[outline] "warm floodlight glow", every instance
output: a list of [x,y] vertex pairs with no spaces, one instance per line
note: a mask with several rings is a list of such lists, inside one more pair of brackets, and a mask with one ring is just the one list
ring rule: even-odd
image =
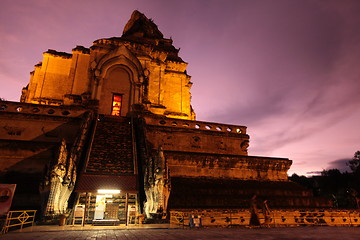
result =
[[100,189],[99,188],[98,193],[107,194],[115,194],[120,193],[120,190],[114,189]]

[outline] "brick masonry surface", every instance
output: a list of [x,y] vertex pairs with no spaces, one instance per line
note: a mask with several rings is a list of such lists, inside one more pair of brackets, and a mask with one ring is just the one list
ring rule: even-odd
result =
[[245,240],[250,239],[279,240],[292,239],[325,240],[334,240],[338,239],[345,240],[359,239],[360,233],[360,228],[356,227],[297,227],[295,228],[260,228],[256,229],[240,228],[214,228],[186,229],[129,229],[101,229],[49,231],[45,228],[41,231],[34,230],[33,232],[11,232],[4,235],[0,235],[0,239],[13,240],[21,239],[22,240],[32,239],[41,240],[57,239],[78,240],[82,239],[101,240],[124,239],[158,240],[175,239],[215,239],[219,240],[224,239],[240,239]]
[[129,123],[126,119],[114,119],[110,118],[105,118],[98,122],[91,151],[89,162],[87,166],[86,172],[94,174],[121,175],[129,175],[134,174],[133,157],[131,127]]

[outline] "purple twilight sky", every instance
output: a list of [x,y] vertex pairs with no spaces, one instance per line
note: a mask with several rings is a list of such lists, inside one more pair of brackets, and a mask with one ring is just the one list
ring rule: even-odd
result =
[[19,101],[22,87],[29,83],[29,73],[42,58],[42,53],[50,49],[68,52],[78,44],[89,48],[96,39],[120,36],[133,10],[138,10],[154,20],[165,37],[173,39],[175,47],[180,48],[180,55],[188,64],[188,74],[192,76],[192,104],[197,114],[197,120],[245,125],[251,138],[249,155],[285,157],[294,161],[289,173],[306,174],[332,168],[346,169],[345,163],[360,147],[360,1],[356,0],[166,0],[8,0],[0,0],[0,97],[10,101]]

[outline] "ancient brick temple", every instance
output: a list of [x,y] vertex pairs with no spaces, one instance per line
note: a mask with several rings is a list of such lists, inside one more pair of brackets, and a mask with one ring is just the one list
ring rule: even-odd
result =
[[78,205],[84,206],[86,221],[112,220],[122,222],[144,213],[147,219],[166,218],[168,210],[185,209],[236,209],[247,208],[250,196],[255,193],[261,198],[266,198],[271,208],[289,208],[328,207],[331,203],[313,197],[311,192],[288,180],[287,173],[292,161],[285,158],[254,157],[248,155],[249,138],[246,127],[216,123],[196,121],[194,112],[190,104],[192,83],[186,71],[187,64],[178,55],[179,50],[174,47],[171,39],[166,39],[155,24],[140,12],[134,11],[121,36],[96,40],[90,48],[78,46],[69,53],[48,50],[43,55],[43,59],[31,74],[30,83],[23,89],[20,102],[1,101],[0,106],[0,166],[1,182],[18,184],[13,204],[13,208],[39,208],[43,216],[55,216],[66,212]]

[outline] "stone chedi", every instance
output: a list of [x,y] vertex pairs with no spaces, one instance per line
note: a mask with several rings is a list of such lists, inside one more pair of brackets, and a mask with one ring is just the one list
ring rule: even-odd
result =
[[100,39],[94,42],[90,49],[79,46],[73,49],[71,54],[49,50],[43,54],[43,61],[37,65],[32,73],[29,85],[23,89],[22,102],[39,104],[60,105],[87,105],[97,104],[97,113],[102,114],[109,114],[113,108],[112,104],[115,97],[121,99],[121,106],[118,116],[126,116],[130,112],[133,105],[140,104],[147,110],[155,114],[184,119],[194,120],[195,116],[190,104],[190,90],[191,86],[190,77],[186,73],[187,64],[178,55],[179,50],[174,47],[171,39],[165,39],[154,23],[136,10],[125,27],[122,37],[116,37],[105,39]]
[[[134,11],[121,36],[96,40],[90,48],[78,46],[72,50],[72,54],[49,50],[43,54],[43,61],[34,67],[28,86],[22,90],[21,102],[1,102],[0,110],[1,130],[0,151],[0,175],[2,182],[16,183],[20,186],[14,200],[14,207],[38,207],[44,216],[55,216],[65,212],[77,205],[84,205],[86,210],[86,221],[109,220],[130,221],[132,215],[145,214],[147,219],[165,218],[170,211],[180,209],[239,209],[248,207],[248,200],[253,193],[267,199],[271,208],[290,208],[327,207],[331,204],[325,200],[313,198],[311,192],[288,180],[287,172],[292,163],[290,159],[248,156],[249,138],[246,127],[226,124],[196,121],[190,102],[190,77],[186,72],[187,63],[178,56],[179,50],[174,47],[171,39],[166,39],[153,22],[140,12]],[[33,185],[30,189],[23,187],[24,181]],[[100,193],[103,189],[111,190],[111,194]]]

